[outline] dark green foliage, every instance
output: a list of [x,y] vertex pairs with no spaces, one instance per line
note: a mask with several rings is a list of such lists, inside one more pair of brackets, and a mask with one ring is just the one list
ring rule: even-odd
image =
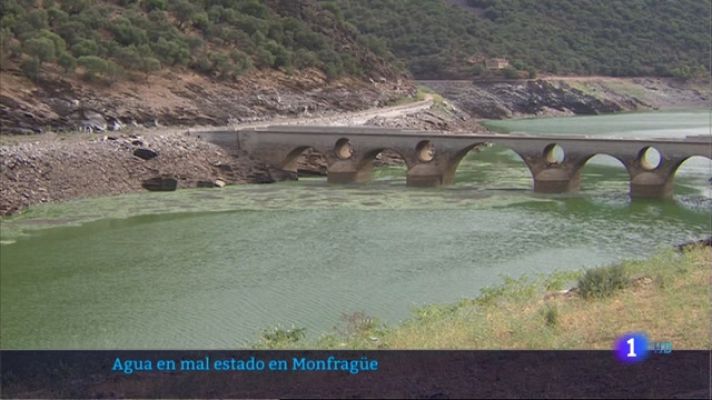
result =
[[688,0],[609,0],[605,1],[575,0],[467,0],[468,6],[454,5],[452,1],[372,0],[324,0],[322,4],[337,4],[346,20],[356,25],[362,34],[381,38],[396,56],[406,61],[410,70],[419,78],[472,77],[472,65],[467,60],[474,56],[508,58],[515,69],[563,74],[596,74],[616,76],[632,76],[651,75],[687,77],[709,74],[710,46],[710,1]]
[[62,52],[58,57],[57,63],[61,66],[66,73],[70,73],[74,71],[77,65],[76,59],[70,54],[66,52]]
[[56,48],[54,43],[50,39],[42,37],[35,38],[29,39],[23,43],[23,49],[25,53],[38,60],[40,63],[48,61],[53,61],[56,57]]
[[37,80],[39,76],[40,70],[40,62],[37,58],[33,57],[25,60],[21,64],[21,70],[23,71],[24,75],[33,80]]
[[95,55],[99,54],[99,47],[95,40],[89,39],[82,39],[72,46],[71,50],[74,55],[78,57],[86,56],[91,55]]
[[544,315],[545,321],[547,326],[551,327],[555,327],[558,325],[559,315],[558,308],[554,305],[547,304],[544,311]]
[[95,56],[83,56],[79,57],[77,61],[79,65],[85,69],[85,73],[84,77],[88,80],[95,80],[99,77],[108,73],[108,66],[107,62],[103,59],[99,57]]
[[278,328],[271,330],[265,330],[262,335],[262,341],[261,346],[268,348],[277,348],[293,346],[300,342],[306,335],[306,329],[293,327],[288,329]]
[[[354,54],[353,45],[346,46],[342,38],[331,33],[336,31],[353,35],[353,42],[366,44],[381,56],[390,57],[386,44],[374,36],[361,40],[357,31],[345,22],[336,3],[327,4],[325,10],[316,2],[302,0],[265,2],[258,0],[218,0],[200,1],[178,0],[83,0],[45,1],[5,0],[1,3],[3,55],[15,63],[26,61],[28,73],[36,77],[44,62],[57,62],[68,74],[80,66],[89,80],[98,79],[109,82],[128,76],[135,77],[134,72],[152,73],[166,66],[187,67],[220,79],[232,79],[253,68],[279,68],[291,72],[293,67],[322,69],[331,78],[346,74],[362,74],[372,68],[372,63]],[[40,65],[34,69],[36,60]],[[8,64],[3,60],[3,69]],[[24,60],[29,56],[33,61]]]
[[616,291],[625,288],[628,284],[629,280],[622,264],[617,266],[603,267],[587,270],[583,276],[578,280],[578,287],[579,293],[584,299],[597,298],[603,298],[611,295]]
[[507,79],[516,79],[519,77],[518,70],[516,67],[508,67],[503,70],[503,76]]

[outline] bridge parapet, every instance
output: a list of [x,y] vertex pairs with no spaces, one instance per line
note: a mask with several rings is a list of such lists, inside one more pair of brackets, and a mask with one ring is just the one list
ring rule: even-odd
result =
[[[370,180],[373,161],[383,150],[388,149],[402,155],[407,167],[407,185],[428,187],[453,184],[458,164],[471,149],[491,143],[501,145],[512,150],[520,156],[532,174],[534,192],[559,193],[578,190],[580,186],[580,171],[590,158],[598,154],[609,155],[621,161],[630,175],[630,196],[635,197],[671,197],[674,173],[686,159],[693,156],[712,158],[712,137],[698,137],[681,140],[647,140],[607,139],[576,136],[542,136],[461,134],[455,135],[439,132],[373,128],[277,126],[254,130],[238,131],[202,132],[201,136],[207,140],[225,147],[247,151],[254,157],[283,170],[296,172],[297,159],[309,147],[325,155],[327,164],[327,180],[331,183],[362,183]],[[648,148],[655,148],[661,157],[657,165],[651,165],[644,155]]]

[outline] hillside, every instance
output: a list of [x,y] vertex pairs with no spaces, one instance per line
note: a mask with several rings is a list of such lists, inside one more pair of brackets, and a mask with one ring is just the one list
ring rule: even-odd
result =
[[355,110],[389,102],[411,91],[403,71],[370,50],[356,29],[344,21],[337,11],[311,0],[208,0],[204,1],[124,0],[19,1],[8,0],[0,3],[2,55],[2,87],[0,91],[0,121],[5,132],[28,133],[42,129],[103,129],[120,124],[199,124],[224,125],[232,121],[335,110]]
[[488,57],[506,57],[516,69],[537,73],[618,76],[698,77],[708,75],[710,67],[710,2],[695,0],[662,1],[650,0],[612,0],[603,2],[590,0],[438,0],[417,2],[406,0],[328,0],[341,9],[346,20],[354,24],[366,37],[385,41],[388,48],[399,58],[405,61],[411,72],[419,79],[469,79],[483,72],[479,60]]
[[385,63],[357,43],[360,35],[349,25],[344,23],[339,13],[308,0],[293,1],[215,0],[193,2],[186,0],[171,1],[161,0],[101,0],[45,1],[37,2],[9,0],[1,2],[3,66],[11,62],[19,62],[25,74],[35,79],[42,73],[41,68],[45,63],[57,63],[68,76],[81,70],[87,79],[118,80],[156,71],[168,67],[184,67],[200,73],[223,79],[235,78],[253,69],[277,68],[292,69],[318,68],[331,78],[347,75],[357,76],[393,73]]

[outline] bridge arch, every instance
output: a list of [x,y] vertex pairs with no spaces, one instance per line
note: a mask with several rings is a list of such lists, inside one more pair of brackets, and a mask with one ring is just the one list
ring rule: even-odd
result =
[[384,153],[387,155],[396,156],[403,160],[405,167],[409,169],[413,164],[405,154],[397,149],[389,147],[380,147],[376,148],[370,149],[360,156],[358,163],[358,169],[368,167],[368,165],[374,166],[374,162],[378,159],[378,156]]
[[[520,168],[519,172],[527,171],[526,179],[528,179],[527,188],[531,188],[533,183],[534,173],[532,165],[528,162],[526,156],[515,149],[504,145],[487,142],[476,142],[456,152],[451,158],[448,166],[446,175],[450,176],[450,182],[454,184],[458,176],[469,176],[469,179],[487,181],[489,177],[493,181],[501,182],[502,171],[507,171],[512,178],[509,183],[515,183],[515,181],[520,181],[520,177],[514,177],[518,172],[512,173],[512,166],[520,165],[525,168]],[[473,162],[471,168],[468,168],[467,163],[469,157]],[[522,178],[526,178],[522,173]]]
[[328,162],[328,158],[326,154],[311,146],[298,146],[290,151],[285,158],[280,167],[280,169],[297,173],[297,175],[318,175],[325,176],[327,172]]
[[669,178],[670,184],[674,191],[680,191],[679,186],[683,186],[686,180],[691,180],[693,184],[707,185],[712,189],[712,157],[704,156],[699,155],[687,157],[676,162],[671,171]]
[[572,179],[576,181],[577,186],[585,190],[600,184],[620,186],[621,191],[627,190],[631,179],[631,173],[626,161],[615,155],[601,152],[587,155],[583,157],[577,162]]

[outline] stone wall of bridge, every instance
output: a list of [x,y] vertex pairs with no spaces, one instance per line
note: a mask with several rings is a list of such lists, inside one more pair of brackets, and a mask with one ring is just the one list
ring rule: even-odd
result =
[[[264,161],[282,170],[296,172],[297,158],[306,150],[311,148],[325,155],[327,162],[327,181],[336,184],[362,183],[370,181],[373,161],[383,150],[389,149],[401,155],[407,166],[407,186],[432,187],[452,184],[459,163],[469,151],[489,143],[497,144],[510,149],[520,156],[532,174],[534,191],[542,193],[563,193],[580,189],[580,172],[590,158],[601,153],[618,159],[625,167],[630,177],[630,195],[634,197],[667,198],[672,195],[672,185],[675,172],[686,159],[695,156],[712,158],[712,141],[708,138],[700,137],[681,140],[638,140],[604,139],[583,137],[452,134],[377,128],[315,127],[272,127],[246,131],[202,132],[202,138],[217,144],[246,151],[253,157]],[[650,148],[659,155],[659,161],[653,165],[645,155]]]

